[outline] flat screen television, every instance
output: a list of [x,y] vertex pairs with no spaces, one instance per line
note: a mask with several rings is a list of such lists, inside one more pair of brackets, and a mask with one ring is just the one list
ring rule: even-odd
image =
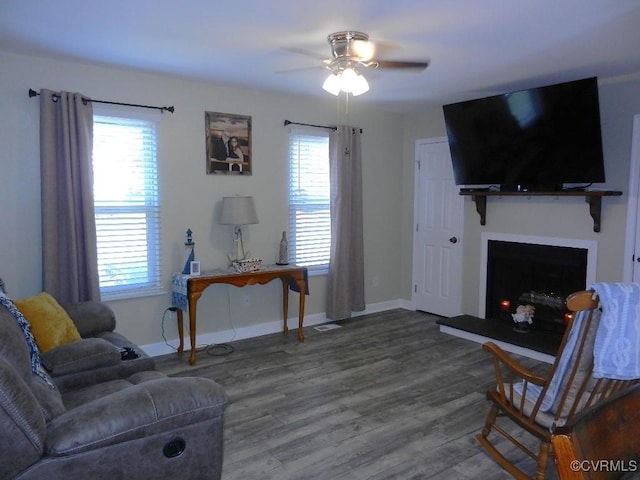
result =
[[507,93],[500,95],[444,105],[443,108],[456,185],[499,187],[503,190],[522,191],[554,191],[564,188],[565,184],[579,184],[572,187],[580,189],[580,185],[605,182],[597,78],[588,78],[569,82]]

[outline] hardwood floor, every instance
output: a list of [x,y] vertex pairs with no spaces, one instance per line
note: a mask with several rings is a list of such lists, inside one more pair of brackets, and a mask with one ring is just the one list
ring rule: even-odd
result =
[[[320,332],[311,327],[305,329],[305,343],[298,343],[294,330],[288,337],[278,334],[234,342],[234,352],[226,356],[211,356],[201,350],[195,366],[188,366],[186,352],[181,360],[173,354],[156,358],[158,369],[172,376],[194,375],[212,378],[225,387],[231,400],[225,414],[225,442],[223,480],[336,480],[421,479],[446,480],[492,479],[499,480],[511,478],[481,450],[474,436],[481,428],[489,406],[484,394],[495,383],[492,363],[477,343],[440,333],[435,321],[440,317],[399,309],[336,323],[342,327]],[[511,449],[512,454],[534,473],[534,464],[519,451]],[[536,370],[548,368],[546,364],[522,358],[523,363]],[[558,478],[551,467],[549,479]],[[515,435],[522,438],[517,429],[512,429]]]

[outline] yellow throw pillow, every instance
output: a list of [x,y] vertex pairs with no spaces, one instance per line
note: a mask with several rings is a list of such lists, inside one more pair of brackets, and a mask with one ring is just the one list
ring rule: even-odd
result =
[[37,295],[23,299],[14,301],[14,303],[30,324],[30,329],[41,352],[45,352],[60,345],[82,339],[74,323],[67,313],[50,294],[44,292]]

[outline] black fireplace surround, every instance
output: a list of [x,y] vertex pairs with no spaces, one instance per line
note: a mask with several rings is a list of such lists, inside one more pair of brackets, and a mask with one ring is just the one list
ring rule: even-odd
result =
[[[489,240],[487,244],[486,299],[484,319],[469,315],[438,319],[437,323],[442,326],[496,340],[553,356],[556,353],[565,329],[566,309],[566,299],[569,294],[586,288],[587,257],[589,249],[529,243]],[[512,317],[519,305],[534,305],[535,313],[532,325],[523,330],[517,326]]]
[[487,247],[487,281],[485,318],[514,322],[512,316],[518,305],[533,305],[535,309],[534,323],[531,327],[531,333],[537,330],[562,335],[564,331],[566,308],[565,300],[568,295],[576,291],[585,289],[587,261],[587,249],[581,248],[489,240]]

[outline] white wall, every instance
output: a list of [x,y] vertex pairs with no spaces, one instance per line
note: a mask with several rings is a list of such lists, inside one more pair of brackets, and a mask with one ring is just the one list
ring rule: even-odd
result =
[[[15,299],[37,293],[41,290],[38,100],[27,98],[28,88],[77,91],[94,98],[125,102],[176,106],[176,114],[165,114],[161,123],[159,155],[162,199],[164,282],[168,289],[171,272],[182,267],[184,232],[188,227],[195,231],[196,254],[204,269],[223,265],[225,252],[231,248],[231,227],[215,224],[214,210],[223,195],[242,193],[256,196],[261,224],[248,226],[245,237],[252,252],[267,261],[275,260],[281,232],[287,228],[286,201],[287,136],[282,124],[284,119],[317,124],[349,123],[364,128],[363,154],[366,302],[371,305],[411,298],[414,150],[415,139],[445,136],[441,107],[405,117],[367,108],[365,96],[351,100],[349,119],[338,113],[333,97],[314,99],[194,82],[182,79],[101,66],[0,52],[0,104],[3,114],[0,120],[0,166],[2,218],[0,233],[0,274]],[[481,232],[488,231],[597,240],[599,248],[597,279],[603,281],[621,280],[622,272],[632,119],[640,110],[640,79],[631,78],[626,81],[606,81],[599,83],[607,182],[602,188],[622,190],[624,196],[603,198],[602,233],[594,234],[587,204],[580,198],[489,198],[486,226],[482,227],[472,201],[465,199],[464,312],[477,313],[479,286],[479,253]],[[198,333],[224,332],[280,320],[280,287],[275,283],[241,289],[221,286],[210,287],[200,300]],[[252,115],[254,172],[252,177],[222,177],[205,174],[204,147],[204,111],[215,111]],[[110,302],[119,318],[119,329],[141,345],[161,342],[161,318],[169,302],[169,293],[163,296]],[[325,277],[313,277],[306,311],[308,315],[324,313]],[[165,323],[165,336],[170,339],[178,337],[172,316]],[[241,307],[243,294],[249,293],[251,306]],[[292,301],[290,316],[295,318],[297,302]],[[373,286],[374,275],[381,281],[378,287]]]
[[[158,159],[161,185],[163,282],[168,291],[171,273],[182,268],[184,233],[187,228],[193,229],[197,257],[204,270],[224,265],[226,252],[232,249],[232,227],[216,224],[214,212],[223,195],[250,194],[256,197],[260,223],[245,228],[245,240],[253,254],[269,262],[275,261],[282,230],[287,230],[287,135],[283,120],[317,124],[347,123],[363,128],[363,160],[366,299],[368,305],[408,298],[403,279],[408,275],[401,267],[408,252],[401,252],[403,221],[397,213],[403,208],[403,161],[397,140],[403,136],[401,116],[367,108],[365,96],[350,101],[349,118],[337,113],[336,100],[331,96],[317,99],[200,83],[177,78],[74,62],[0,52],[0,107],[3,113],[0,119],[0,164],[2,219],[0,234],[0,273],[13,297],[18,299],[41,291],[40,189],[39,176],[39,99],[29,99],[28,88],[76,91],[96,99],[175,107],[175,114],[164,114],[160,126]],[[281,318],[281,287],[275,282],[266,286],[236,287],[212,286],[203,294],[198,307],[198,334],[223,331],[277,321]],[[205,174],[205,110],[253,116],[253,175],[249,177],[230,177]],[[170,303],[170,293],[160,296],[110,302],[119,320],[118,329],[139,344],[161,343],[161,325],[163,313]],[[311,315],[324,313],[325,276],[311,277],[306,313]],[[165,335],[169,340],[178,337],[172,316],[165,323]],[[297,318],[297,303],[291,299],[290,317]],[[250,306],[241,306],[245,293],[250,299]],[[373,287],[373,276],[379,279],[379,286]],[[217,343],[231,338],[218,338]]]
[[[598,242],[597,281],[621,281],[623,274],[623,258],[626,222],[626,212],[633,114],[640,113],[640,78],[631,78],[599,82],[603,146],[605,161],[606,183],[593,186],[599,189],[619,190],[623,192],[622,197],[605,197],[602,201],[602,228],[600,233],[593,232],[593,223],[587,204],[583,197],[494,197],[488,198],[486,224],[482,227],[474,205],[468,196],[465,200],[463,312],[470,314],[478,314],[478,298],[480,286],[480,238],[482,232],[494,232],[538,236],[552,236],[590,240]],[[413,168],[414,156],[408,145],[418,139],[444,136],[446,132],[441,107],[404,119],[405,149],[404,153],[405,169],[404,185],[405,197],[404,224],[412,222],[408,210],[413,204],[413,177],[408,174]],[[407,243],[405,249],[412,249]]]

